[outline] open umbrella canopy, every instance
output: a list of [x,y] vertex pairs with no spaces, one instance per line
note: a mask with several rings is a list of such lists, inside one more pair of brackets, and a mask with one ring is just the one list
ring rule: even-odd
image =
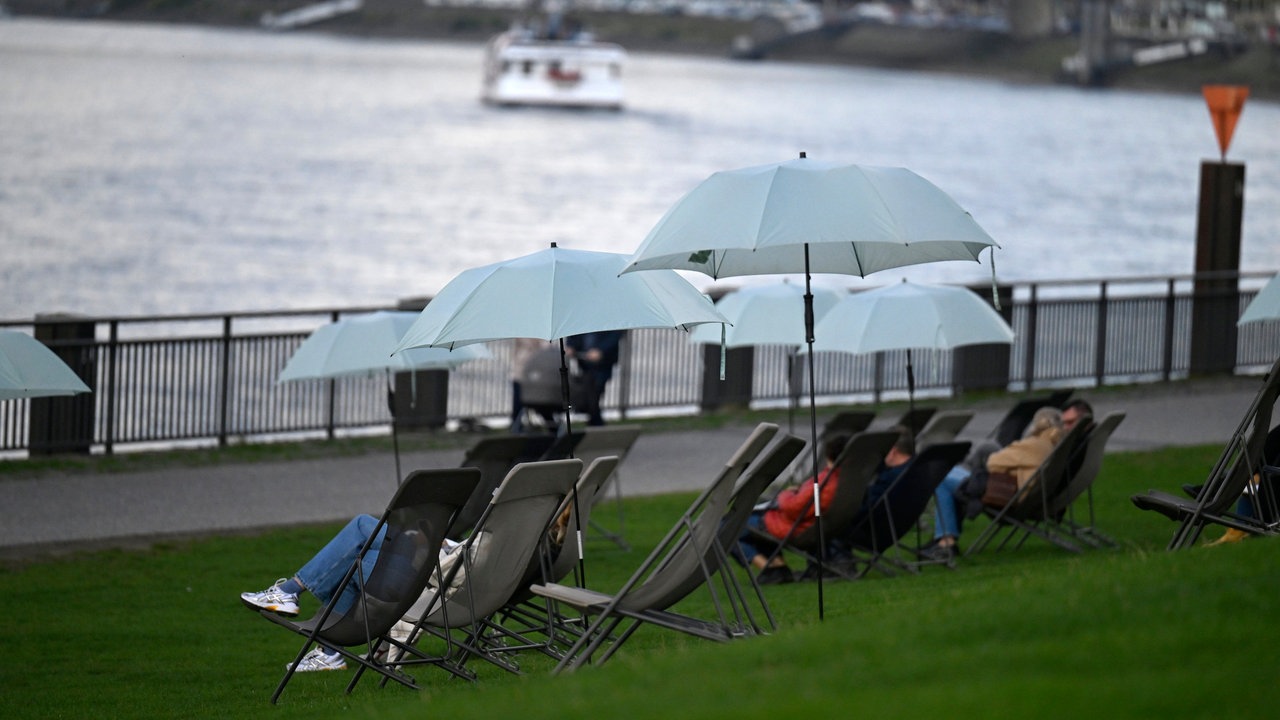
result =
[[313,379],[324,379],[355,375],[430,369],[453,369],[471,360],[492,357],[484,345],[475,345],[453,351],[437,348],[418,348],[393,355],[401,339],[420,314],[412,311],[380,311],[340,319],[316,329],[295,351],[278,377],[277,382]]
[[[804,287],[790,282],[782,282],[742,287],[725,295],[714,305],[731,325],[725,327],[724,346],[731,347],[770,345],[799,346],[805,344],[804,309]],[[847,293],[833,288],[813,288],[815,317],[819,319]],[[720,326],[707,324],[695,328],[690,335],[690,342],[717,344],[721,342]]]
[[1237,322],[1238,326],[1256,322],[1280,319],[1280,274],[1270,279],[1249,304]]
[[874,289],[850,294],[835,305],[817,322],[813,351],[840,351],[852,353],[869,353],[888,350],[913,349],[950,349],[966,345],[1014,342],[1014,332],[1005,320],[976,293],[961,287],[911,283],[906,281]]
[[697,270],[714,278],[761,274],[807,272],[836,273],[862,276],[893,267],[947,260],[976,260],[981,250],[998,245],[949,195],[914,172],[901,168],[834,164],[803,158],[779,163],[719,172],[708,177],[668,210],[633,255],[627,271],[660,268]]
[[0,330],[0,400],[53,396],[66,396],[90,391],[89,387],[50,349],[32,337],[21,332],[10,330]]
[[472,343],[527,336],[549,341],[589,332],[646,328],[671,328],[687,330],[697,324],[726,322],[710,300],[674,271],[620,275],[627,262],[626,255],[558,248],[553,244],[550,248],[507,261],[467,270],[450,281],[427,305],[398,345],[397,352],[414,347],[456,347]]

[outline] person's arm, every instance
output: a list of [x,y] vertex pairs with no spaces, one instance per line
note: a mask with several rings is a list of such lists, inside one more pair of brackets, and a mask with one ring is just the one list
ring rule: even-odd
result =
[[813,494],[813,479],[808,479],[795,488],[789,488],[779,492],[775,500],[777,509],[790,519],[798,517],[812,506]]

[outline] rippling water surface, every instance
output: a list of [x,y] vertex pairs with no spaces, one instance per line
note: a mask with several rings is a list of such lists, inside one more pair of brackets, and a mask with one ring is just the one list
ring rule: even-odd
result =
[[[950,192],[1003,245],[995,265],[1002,280],[1187,273],[1193,269],[1199,163],[1218,154],[1204,102],[1200,97],[1012,85],[999,82],[862,69],[634,54],[627,69],[628,109],[619,113],[487,109],[479,103],[480,46],[369,40],[178,27],[12,20],[0,26],[0,318],[25,318],[37,313],[144,314],[391,304],[401,298],[433,293],[462,269],[532,252],[555,240],[567,247],[631,253],[669,205],[715,170],[788,160],[802,150],[821,160],[910,167]],[[1243,266],[1247,271],[1280,267],[1280,105],[1249,101],[1228,157],[1247,164]],[[945,263],[882,273],[852,284],[881,284],[902,276],[937,282],[981,282],[991,275],[984,264]]]

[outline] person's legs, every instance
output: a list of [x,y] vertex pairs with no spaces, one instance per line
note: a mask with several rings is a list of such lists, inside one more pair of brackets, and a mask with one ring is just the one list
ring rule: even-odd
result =
[[934,539],[940,544],[950,544],[961,532],[962,517],[958,511],[960,488],[970,475],[969,470],[958,464],[949,471],[935,492],[935,524]]
[[[338,585],[379,521],[367,514],[355,517],[327,544],[309,561],[300,568],[294,577],[322,603],[327,603],[339,589]],[[363,576],[366,580],[376,561],[385,532],[384,527],[363,560]],[[354,579],[344,590],[341,598],[335,607],[336,612],[343,613],[353,605],[357,595]]]

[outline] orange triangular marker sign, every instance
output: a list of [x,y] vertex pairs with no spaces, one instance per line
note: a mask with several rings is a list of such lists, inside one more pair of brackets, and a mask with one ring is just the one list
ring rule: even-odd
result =
[[1202,92],[1207,102],[1214,128],[1224,160],[1237,122],[1249,92],[1248,86],[1212,85],[1202,86]]

